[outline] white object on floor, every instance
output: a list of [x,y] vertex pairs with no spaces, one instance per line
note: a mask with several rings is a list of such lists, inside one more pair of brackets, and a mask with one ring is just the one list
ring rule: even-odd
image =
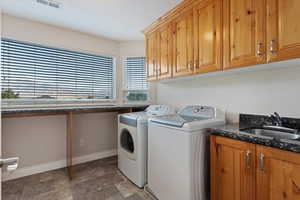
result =
[[147,188],[158,200],[205,200],[209,199],[208,189],[209,187],[208,183],[209,172],[207,168],[209,160],[209,150],[208,133],[207,129],[215,126],[225,124],[225,115],[215,108],[204,106],[187,106],[175,115],[156,117],[149,120],[148,141],[148,183]]
[[119,115],[118,126],[118,167],[123,174],[136,185],[141,188],[146,184],[147,180],[147,148],[148,126],[148,119],[154,116],[159,116],[173,114],[177,112],[172,107],[163,105],[151,105],[145,110],[147,111],[124,114]]

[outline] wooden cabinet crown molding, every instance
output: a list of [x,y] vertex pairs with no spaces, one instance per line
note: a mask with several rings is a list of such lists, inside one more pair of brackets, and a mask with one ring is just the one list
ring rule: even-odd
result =
[[142,31],[146,36],[157,30],[160,27],[171,22],[171,21],[179,15],[186,11],[186,9],[188,9],[192,7],[193,5],[202,0],[184,0],[175,7],[169,11],[163,16],[157,19],[157,20],[147,27]]

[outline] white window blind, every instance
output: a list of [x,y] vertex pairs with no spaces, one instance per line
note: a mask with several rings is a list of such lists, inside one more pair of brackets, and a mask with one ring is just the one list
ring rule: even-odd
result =
[[129,101],[146,101],[148,98],[148,86],[146,68],[146,58],[144,57],[127,57],[125,60],[124,69],[125,81],[125,85],[126,99]]
[[114,98],[114,57],[100,56],[84,53],[54,48],[6,39],[1,39],[2,49],[2,98],[9,100],[15,99],[22,100],[57,100],[61,101],[76,100],[88,100],[92,101],[99,100],[110,100]]

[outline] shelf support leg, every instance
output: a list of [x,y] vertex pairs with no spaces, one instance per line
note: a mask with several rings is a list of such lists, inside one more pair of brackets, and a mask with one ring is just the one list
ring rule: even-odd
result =
[[67,150],[67,164],[67,172],[70,180],[72,180],[73,176],[73,142],[74,129],[73,124],[73,112],[69,112],[68,114],[67,112]]

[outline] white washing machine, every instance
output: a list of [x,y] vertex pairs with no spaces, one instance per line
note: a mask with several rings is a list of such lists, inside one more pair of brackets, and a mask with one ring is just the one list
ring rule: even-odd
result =
[[225,115],[215,108],[204,106],[187,106],[181,110],[178,114],[174,115],[155,117],[149,120],[148,139],[148,184],[145,189],[160,200],[209,200],[209,195],[208,191],[209,187],[209,172],[207,168],[209,161],[209,155],[208,128],[225,123]]
[[140,188],[144,187],[147,181],[147,158],[148,124],[148,119],[154,116],[159,116],[173,114],[177,112],[172,107],[163,105],[150,105],[146,110],[142,112],[138,112],[119,115],[118,132],[118,167],[123,174]]

